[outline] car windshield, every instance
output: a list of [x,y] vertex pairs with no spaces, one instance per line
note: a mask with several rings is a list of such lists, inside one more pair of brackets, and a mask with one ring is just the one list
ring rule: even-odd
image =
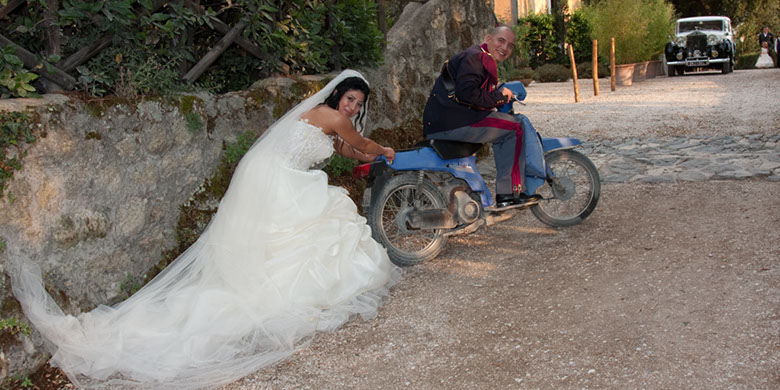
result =
[[722,31],[723,29],[722,21],[716,20],[712,21],[694,21],[680,22],[678,26],[678,32],[682,33],[685,32],[700,30],[711,30]]

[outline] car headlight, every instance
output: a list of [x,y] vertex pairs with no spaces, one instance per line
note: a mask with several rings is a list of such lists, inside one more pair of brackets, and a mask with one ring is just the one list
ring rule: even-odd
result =
[[720,41],[719,37],[713,34],[711,34],[707,36],[707,44],[710,45],[715,45],[719,43]]
[[683,58],[683,54],[682,52],[678,52],[676,55],[676,59],[678,60],[682,60]]
[[675,38],[675,44],[682,47],[686,46],[686,44],[687,40],[685,36],[679,36]]
[[711,52],[711,57],[716,58],[719,56],[719,52],[715,49],[714,48]]

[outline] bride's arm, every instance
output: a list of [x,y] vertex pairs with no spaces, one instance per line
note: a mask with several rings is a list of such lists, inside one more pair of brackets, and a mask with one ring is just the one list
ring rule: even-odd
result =
[[[333,116],[333,128],[340,138],[349,146],[354,147],[355,151],[360,153],[367,158],[372,155],[383,155],[392,161],[395,155],[395,151],[391,148],[382,146],[358,133],[349,119],[337,112]],[[354,157],[359,160],[361,158]]]
[[359,151],[339,138],[334,141],[334,148],[337,153],[345,157],[355,159],[361,162],[371,162],[375,160],[380,154],[367,154]]

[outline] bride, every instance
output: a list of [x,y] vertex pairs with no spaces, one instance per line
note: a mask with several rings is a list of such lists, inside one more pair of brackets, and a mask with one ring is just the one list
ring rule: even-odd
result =
[[755,65],[756,68],[772,68],[774,65],[774,63],[768,52],[768,45],[766,41],[763,41],[761,50],[760,54]]
[[229,383],[289,356],[305,339],[318,331],[334,330],[355,314],[372,319],[391,285],[397,283],[400,273],[389,261],[385,249],[372,239],[370,230],[343,188],[328,186],[326,173],[308,168],[328,158],[334,151],[367,162],[381,155],[393,160],[394,151],[365,138],[355,129],[363,127],[369,88],[360,72],[346,70],[271,126],[242,159],[213,219],[199,239],[159,275],[129,299],[111,307],[102,305],[90,312],[76,316],[64,314],[44,289],[40,269],[29,261],[11,260],[13,290],[31,324],[43,335],[52,354],[51,364],[61,368],[77,386],[87,388],[204,388]]

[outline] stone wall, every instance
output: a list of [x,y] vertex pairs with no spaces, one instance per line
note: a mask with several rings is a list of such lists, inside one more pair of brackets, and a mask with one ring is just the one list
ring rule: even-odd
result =
[[[120,301],[163,256],[163,252],[176,247],[175,227],[180,215],[180,206],[186,203],[214,173],[224,154],[224,146],[236,141],[238,135],[248,130],[257,135],[308,93],[321,87],[333,74],[319,77],[281,78],[258,81],[250,90],[217,96],[205,94],[135,101],[112,100],[86,101],[67,95],[48,95],[41,99],[20,99],[0,101],[0,111],[27,111],[35,119],[37,141],[28,147],[22,166],[6,189],[7,196],[0,200],[0,240],[6,244],[0,256],[0,269],[11,255],[30,260],[42,267],[47,288],[66,313],[77,313],[90,310],[99,304]],[[481,41],[494,23],[490,0],[430,0],[423,3],[410,3],[388,34],[384,65],[375,69],[362,69],[373,87],[368,128],[392,128],[407,120],[419,120],[428,94],[442,63],[457,51]],[[0,335],[0,383],[9,375],[27,373],[46,360],[39,334]],[[10,291],[10,281],[3,270],[0,280],[0,319],[24,317]]]

